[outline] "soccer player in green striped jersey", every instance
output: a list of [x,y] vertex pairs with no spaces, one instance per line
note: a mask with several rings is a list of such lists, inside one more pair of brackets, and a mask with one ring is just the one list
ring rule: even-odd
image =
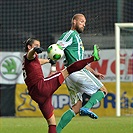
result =
[[[71,103],[72,107],[63,114],[58,124],[56,129],[57,131],[57,133],[60,133],[65,126],[72,120],[72,118],[76,116],[76,114],[81,113],[87,115],[91,118],[93,119],[97,119],[98,117],[97,115],[90,110],[97,102],[101,101],[102,97],[103,99],[107,93],[107,89],[105,87],[101,82],[99,79],[103,79],[104,77],[105,76],[100,73],[96,72],[88,65],[86,67],[81,70],[70,75],[66,78],[65,82],[67,86],[70,96]],[[82,14],[75,14],[72,19],[71,24],[71,29],[68,31],[62,34],[58,41],[57,40],[57,44],[59,44],[63,47],[65,55],[66,61],[66,66],[67,66],[78,60],[82,60],[84,56],[84,47],[82,41],[80,37],[80,32],[81,34],[84,30],[85,25],[86,23],[86,19],[84,15]],[[82,108],[82,94],[85,93],[92,97],[90,99]],[[98,46],[94,45],[94,48]]]

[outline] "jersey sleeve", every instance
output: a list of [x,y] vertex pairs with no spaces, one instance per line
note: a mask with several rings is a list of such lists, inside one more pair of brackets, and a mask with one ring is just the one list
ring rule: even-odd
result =
[[72,35],[73,31],[71,29],[70,31],[63,33],[57,42],[57,44],[61,45],[63,49],[64,49],[69,46],[73,43],[73,33]]

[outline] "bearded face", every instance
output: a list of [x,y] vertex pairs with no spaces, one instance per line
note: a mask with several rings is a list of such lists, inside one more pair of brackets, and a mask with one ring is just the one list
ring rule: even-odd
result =
[[84,27],[80,27],[77,23],[75,26],[75,30],[79,33],[82,33],[84,31]]
[[75,29],[78,33],[82,33],[84,30],[85,25],[86,21],[86,18],[85,17],[81,15],[82,16],[78,16],[73,22],[73,29]]

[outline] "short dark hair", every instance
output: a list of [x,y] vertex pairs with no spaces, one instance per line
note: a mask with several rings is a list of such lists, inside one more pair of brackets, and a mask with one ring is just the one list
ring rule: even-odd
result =
[[31,46],[34,42],[35,40],[40,41],[38,39],[34,38],[28,38],[27,40],[23,42],[24,46],[24,51],[27,52],[28,51],[28,47],[26,46],[30,45]]

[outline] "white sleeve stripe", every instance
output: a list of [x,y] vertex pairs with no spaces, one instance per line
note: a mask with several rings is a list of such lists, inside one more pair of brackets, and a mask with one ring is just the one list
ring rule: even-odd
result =
[[77,35],[75,35],[78,45],[78,59],[82,59],[80,57],[80,43]]
[[63,39],[61,40],[66,41],[73,32],[71,29],[63,38]]

